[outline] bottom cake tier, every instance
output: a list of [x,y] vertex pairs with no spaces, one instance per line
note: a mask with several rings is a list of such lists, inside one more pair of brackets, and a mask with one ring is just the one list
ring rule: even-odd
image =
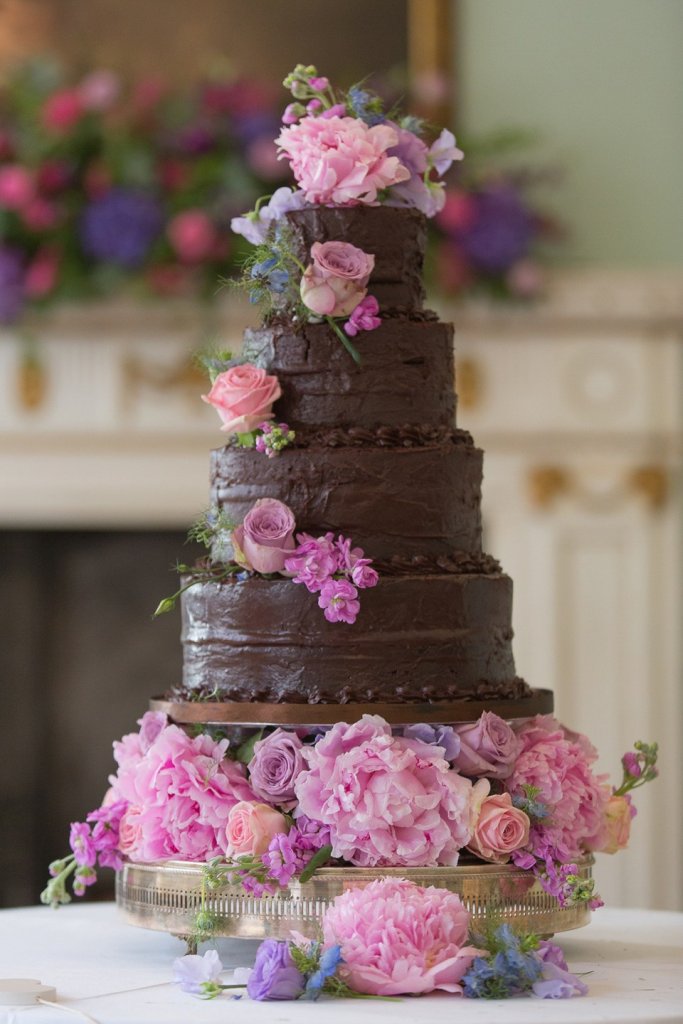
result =
[[[203,882],[204,864],[178,861],[152,863],[126,863],[117,875],[116,901],[127,922],[133,925],[174,934],[194,947],[198,914],[209,915],[212,925],[210,936],[258,939],[270,937],[288,940],[292,929],[310,938],[318,937],[323,916],[331,902],[350,887],[364,887],[377,878],[392,877],[405,878],[422,886],[436,886],[457,893],[476,924],[488,921],[507,922],[519,930],[544,936],[581,927],[589,923],[590,911],[586,903],[563,907],[527,872],[508,865],[469,863],[456,867],[367,869],[355,867],[322,868],[307,883],[293,882],[273,895],[253,896],[245,893],[241,885],[227,885],[209,892]],[[593,857],[585,857],[578,865],[580,877],[585,881],[591,878]]]

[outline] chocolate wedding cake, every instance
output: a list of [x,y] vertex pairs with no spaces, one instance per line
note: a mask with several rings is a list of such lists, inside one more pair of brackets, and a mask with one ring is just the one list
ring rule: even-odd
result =
[[532,690],[516,676],[511,644],[512,581],[482,548],[481,507],[482,455],[469,434],[455,426],[456,402],[452,327],[424,308],[423,266],[426,218],[415,209],[363,205],[344,207],[311,206],[285,215],[296,256],[305,265],[314,243],[343,241],[375,256],[367,291],[378,301],[381,326],[356,338],[360,364],[351,359],[328,322],[300,323],[295,315],[271,314],[265,327],[246,331],[241,359],[277,376],[282,393],[274,408],[275,416],[296,430],[295,442],[273,460],[234,442],[211,453],[211,504],[239,524],[258,499],[276,498],[292,509],[298,529],[316,537],[329,531],[353,538],[379,570],[379,584],[363,595],[363,606],[353,627],[325,620],[312,594],[283,576],[199,580],[182,594],[183,684],[171,695],[174,699],[264,703],[421,705],[460,701],[482,702],[507,718],[551,710],[551,695]]

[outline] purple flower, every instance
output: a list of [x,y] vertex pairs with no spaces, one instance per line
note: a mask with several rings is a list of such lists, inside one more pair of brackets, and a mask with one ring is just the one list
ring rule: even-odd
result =
[[77,865],[84,867],[92,867],[96,864],[97,852],[91,834],[90,827],[85,823],[71,823],[69,843]]
[[270,877],[283,887],[287,886],[291,880],[304,866],[304,860],[294,846],[292,835],[294,832],[294,841],[298,837],[294,828],[289,834],[279,833],[273,836],[267,851],[262,856],[262,863],[266,868]]
[[290,1000],[299,999],[305,988],[305,977],[294,965],[287,942],[267,938],[259,947],[252,972],[247,983],[247,991],[250,998],[260,1001],[267,1000]]
[[254,744],[254,754],[248,766],[250,777],[250,783],[256,795],[269,802],[286,805],[294,801],[294,784],[298,775],[306,767],[302,751],[303,744],[297,734],[278,728],[268,736]]
[[568,966],[562,950],[558,945],[547,940],[540,940],[537,951],[538,957],[545,963],[551,963],[563,970],[567,970]]
[[330,826],[315,820],[302,813],[297,816],[295,826],[289,834],[290,838],[295,833],[293,841],[297,849],[304,852],[316,851],[329,844],[331,833]]
[[74,875],[73,886],[73,891],[76,896],[84,896],[86,888],[92,885],[96,882],[97,878],[96,871],[91,867],[83,866],[77,868]]
[[638,759],[638,755],[633,751],[628,751],[622,758],[622,765],[627,774],[637,779],[643,773]]
[[360,603],[357,599],[357,588],[347,580],[328,579],[321,588],[318,604],[324,611],[325,618],[332,623],[343,621],[349,624],[354,624],[360,608]]
[[514,189],[508,186],[496,185],[473,194],[474,214],[473,221],[457,231],[455,237],[468,261],[477,269],[486,273],[502,273],[527,255],[534,232],[533,218]]
[[81,240],[85,254],[98,261],[117,265],[127,269],[135,269],[144,262],[152,245],[161,233],[163,225],[163,213],[156,199],[147,192],[123,188],[114,188],[99,199],[94,200],[86,207],[80,226]]
[[271,225],[282,219],[288,212],[300,209],[306,205],[303,192],[294,190],[287,186],[283,186],[275,191],[267,204],[261,205],[258,210],[240,217],[233,218],[231,222],[232,231],[243,236],[246,240],[255,245],[259,245],[265,242]]
[[451,726],[434,726],[427,724],[416,724],[407,726],[403,730],[404,737],[415,739],[442,747],[444,751],[444,759],[450,762],[456,759],[460,751],[460,738]]
[[14,322],[18,317],[22,309],[24,298],[24,269],[21,255],[18,250],[8,246],[0,246],[0,324],[8,324]]
[[382,325],[381,317],[377,316],[379,308],[377,299],[373,296],[368,295],[359,303],[351,313],[349,318],[343,326],[346,334],[352,337],[356,336],[359,331],[371,331]]
[[312,594],[320,591],[324,583],[338,570],[339,554],[334,542],[332,533],[328,532],[324,537],[315,538],[306,534],[297,534],[298,546],[291,556],[285,562],[286,571],[293,574],[293,583],[303,583]]
[[483,776],[493,779],[504,779],[511,775],[516,760],[522,749],[522,744],[508,723],[492,712],[484,712],[476,722],[456,726],[461,743],[456,765],[463,774],[469,776]]
[[379,580],[379,575],[375,569],[371,568],[369,559],[362,558],[353,567],[351,571],[351,578],[354,585],[361,589],[371,588],[376,586]]
[[203,956],[195,955],[187,955],[176,959],[173,963],[173,981],[178,984],[183,992],[196,995],[206,995],[206,986],[216,984],[224,968],[217,951],[213,949],[206,952]]
[[99,850],[98,862],[100,867],[109,867],[116,871],[121,870],[123,863],[123,857],[117,849],[113,848]]
[[454,160],[462,160],[464,156],[463,152],[457,147],[455,137],[452,132],[444,128],[439,137],[430,147],[428,153],[428,159],[430,166],[434,168],[439,176],[443,176],[449,169]]
[[535,997],[547,999],[570,998],[575,995],[585,995],[588,991],[588,986],[577,977],[550,960],[546,960],[543,965],[541,976],[532,986],[532,993]]

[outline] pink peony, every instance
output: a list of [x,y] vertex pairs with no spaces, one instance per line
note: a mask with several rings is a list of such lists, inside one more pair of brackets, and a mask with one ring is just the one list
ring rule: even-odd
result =
[[457,895],[435,887],[424,888],[404,879],[380,878],[363,888],[350,889],[336,898],[326,912],[323,922],[324,946],[340,945],[344,966],[343,973],[350,986],[358,992],[381,996],[424,994],[438,989],[462,995],[461,980],[480,950],[466,945],[470,916]]
[[334,623],[342,621],[350,624],[354,623],[360,610],[360,603],[357,599],[358,592],[356,587],[346,579],[338,579],[330,578],[323,583],[318,600],[319,607],[324,610],[324,615],[327,621]]
[[0,206],[16,211],[25,209],[34,198],[35,192],[33,177],[27,169],[18,164],[11,164],[0,167]]
[[130,734],[114,745],[115,758],[119,765],[118,772],[110,780],[115,800],[125,800],[140,813],[131,812],[126,821],[126,843],[130,844],[129,858],[142,861],[175,858],[198,861],[221,855],[225,846],[225,827],[230,809],[241,800],[254,800],[254,794],[247,782],[244,767],[226,758],[227,739],[216,743],[207,733],[191,738],[176,725],[163,726],[154,736],[160,721],[154,712],[143,716],[141,734]]
[[332,116],[328,117],[305,117],[299,123],[283,128],[276,142],[283,156],[288,159],[296,180],[303,192],[307,201],[314,204],[353,205],[360,203],[376,204],[379,191],[409,178],[410,174],[397,157],[388,155],[387,150],[397,143],[396,129],[384,124],[369,126],[359,119],[348,117]]
[[208,395],[201,396],[205,402],[215,407],[223,423],[221,431],[234,434],[253,431],[261,422],[273,418],[272,405],[281,395],[281,389],[277,377],[269,375],[264,370],[247,363],[229,369],[217,376]]
[[485,776],[492,779],[506,779],[511,773],[516,759],[521,749],[521,743],[511,726],[500,717],[491,712],[483,712],[476,722],[459,725],[455,727],[461,741],[461,748],[454,765],[467,776]]
[[139,859],[139,852],[143,844],[143,832],[144,816],[142,810],[139,806],[129,805],[120,822],[118,848],[122,855],[133,861]]
[[525,846],[529,838],[530,819],[525,812],[514,807],[509,792],[486,797],[482,803],[481,808],[468,849],[482,859],[495,863],[507,863],[512,852]]
[[242,524],[233,531],[232,537],[236,561],[247,569],[261,573],[278,573],[284,570],[288,556],[295,548],[294,536],[295,522],[292,512],[285,504],[275,499],[265,498],[258,500],[247,514]]
[[312,747],[302,748],[309,768],[296,779],[295,792],[299,803],[297,812],[330,826],[333,855],[361,866],[411,866],[456,865],[458,851],[469,842],[478,811],[478,801],[488,793],[489,785],[484,779],[476,786],[452,770],[434,746],[415,739],[393,736],[389,724],[377,716],[366,715],[354,725],[339,723]]
[[248,766],[251,785],[256,795],[267,801],[293,807],[294,795],[294,784],[298,775],[305,767],[301,739],[294,733],[278,728],[272,733],[254,744],[254,754]]
[[171,219],[167,228],[167,233],[172,246],[180,260],[185,263],[198,263],[210,257],[215,248],[217,237],[215,228],[211,220],[203,210],[199,209],[184,210]]
[[63,89],[54,93],[45,101],[42,112],[42,117],[45,127],[55,132],[66,133],[76,125],[83,115],[85,108],[82,97],[77,89]]
[[608,800],[604,809],[604,828],[602,833],[598,838],[598,845],[589,845],[590,849],[609,854],[613,854],[627,847],[630,839],[631,822],[636,813],[636,809],[631,801],[630,796],[626,795],[611,795]]
[[241,801],[233,806],[229,813],[225,829],[226,841],[225,853],[227,857],[234,858],[247,855],[258,856],[266,852],[274,835],[288,832],[287,821],[283,815],[272,807],[264,803]]
[[565,864],[580,856],[587,849],[599,849],[603,840],[605,810],[609,795],[604,776],[594,776],[591,767],[598,755],[585,736],[565,730],[551,715],[536,717],[525,722],[517,733],[523,748],[505,785],[510,794],[524,796],[524,786],[532,786],[538,791],[535,800],[547,807],[548,817],[531,828],[530,847],[533,853],[543,859],[548,855]]

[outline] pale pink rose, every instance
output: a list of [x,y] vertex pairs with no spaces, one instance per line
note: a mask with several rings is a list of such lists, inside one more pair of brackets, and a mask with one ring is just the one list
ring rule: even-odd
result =
[[378,716],[366,715],[356,724],[338,723],[312,747],[302,748],[309,769],[299,774],[294,785],[298,804],[297,812],[329,826],[334,855],[360,866],[428,866],[457,864],[459,851],[470,841],[481,798],[488,792],[488,782],[484,779],[476,786],[452,769],[441,755],[442,749],[416,739],[394,736],[388,723]]
[[374,267],[375,257],[348,243],[331,241],[324,243],[315,242],[311,249],[312,264],[307,267],[301,282],[301,297],[305,305],[318,315],[347,316],[355,309],[367,294],[367,283]]
[[0,206],[13,210],[22,210],[33,200],[35,193],[33,178],[29,171],[19,164],[13,164],[0,167]]
[[460,752],[454,763],[461,772],[469,776],[485,776],[492,779],[505,779],[512,773],[514,763],[521,749],[521,743],[511,726],[500,717],[491,712],[483,712],[479,719],[475,722],[454,726],[461,740]]
[[353,205],[358,203],[377,204],[378,192],[410,177],[410,173],[397,157],[388,155],[387,150],[398,143],[396,129],[384,124],[369,126],[359,119],[341,116],[309,117],[283,128],[276,142],[282,155],[288,159],[294,175],[308,202],[316,204]]
[[262,422],[273,418],[272,405],[282,394],[277,377],[266,374],[265,370],[248,363],[230,368],[217,376],[208,395],[201,396],[202,400],[215,407],[223,423],[221,431],[234,434],[251,432]]
[[143,811],[139,806],[129,805],[121,818],[119,830],[118,850],[126,857],[135,861],[138,850],[142,844]]
[[211,220],[203,210],[197,209],[183,211],[176,215],[168,224],[167,233],[172,246],[177,254],[180,260],[186,263],[196,263],[207,259],[212,253],[216,245],[217,237],[215,228]]
[[613,854],[627,847],[630,839],[631,823],[636,811],[628,795],[610,795],[604,810],[604,832],[599,838],[599,845],[589,847],[596,851]]
[[233,531],[232,538],[235,554],[235,560],[246,568],[261,573],[276,573],[283,572],[287,558],[295,548],[294,533],[296,525],[292,512],[286,505],[276,499],[265,498],[258,500],[247,514],[242,524]]
[[380,878],[361,888],[352,888],[336,898],[326,912],[323,921],[324,946],[340,945],[344,966],[344,976],[355,991],[379,996],[416,995],[441,990],[462,996],[461,980],[480,950],[467,945],[470,916],[457,895],[436,887],[423,888],[404,879]]
[[287,822],[283,814],[264,803],[242,801],[234,806],[229,813],[225,831],[226,839],[225,856],[232,858],[247,855],[258,856],[265,853],[274,835],[288,832]]
[[496,863],[507,863],[512,852],[525,846],[529,838],[530,819],[525,812],[513,806],[510,793],[504,793],[486,797],[483,802],[468,849],[484,860]]
[[517,730],[522,750],[514,765],[513,773],[505,780],[506,789],[513,795],[524,796],[525,787],[532,786],[537,792],[536,801],[544,805],[547,811],[547,818],[531,827],[529,846],[532,852],[542,857],[549,855],[564,863],[571,862],[588,849],[599,849],[602,844],[605,826],[604,814],[609,795],[605,776],[595,776],[590,768],[598,755],[585,736],[565,730],[551,715],[529,719]]

